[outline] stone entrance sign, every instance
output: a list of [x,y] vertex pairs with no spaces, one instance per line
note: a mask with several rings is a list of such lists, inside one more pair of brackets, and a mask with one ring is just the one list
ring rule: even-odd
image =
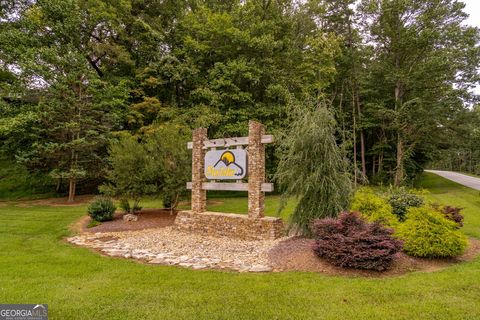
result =
[[[191,204],[191,211],[183,211],[178,213],[175,224],[180,228],[216,235],[227,235],[239,237],[243,239],[255,239],[276,238],[283,235],[284,227],[281,218],[264,217],[264,208],[265,192],[273,192],[273,184],[265,182],[265,143],[273,143],[273,136],[265,134],[264,126],[260,123],[255,121],[249,121],[249,137],[243,137],[208,140],[206,128],[194,129],[192,142],[188,142],[188,148],[192,150],[192,182],[187,183],[187,188],[192,189]],[[248,216],[224,213],[214,213],[206,211],[206,190],[248,191]]]

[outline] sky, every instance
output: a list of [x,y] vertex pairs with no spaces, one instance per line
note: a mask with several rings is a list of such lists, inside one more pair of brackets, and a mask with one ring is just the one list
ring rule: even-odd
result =
[[465,9],[463,10],[470,15],[467,21],[468,24],[475,26],[480,27],[480,0],[462,0],[466,5]]

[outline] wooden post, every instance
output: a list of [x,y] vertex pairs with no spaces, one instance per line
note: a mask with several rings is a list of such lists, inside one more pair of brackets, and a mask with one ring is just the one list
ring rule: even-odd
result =
[[206,190],[202,190],[202,184],[205,179],[204,176],[204,161],[205,151],[203,148],[204,143],[207,139],[207,128],[198,128],[193,131],[193,139],[192,162],[192,183],[191,206],[193,213],[201,213],[206,211]]
[[248,155],[248,214],[250,218],[260,218],[264,217],[264,200],[265,196],[262,190],[262,185],[265,181],[265,149],[262,143],[262,137],[265,132],[264,126],[260,123],[255,121],[249,121]]

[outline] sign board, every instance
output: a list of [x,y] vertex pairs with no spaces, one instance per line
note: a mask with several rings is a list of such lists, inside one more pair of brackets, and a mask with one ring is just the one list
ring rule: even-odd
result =
[[211,150],[205,153],[205,176],[207,179],[222,180],[239,180],[245,178],[247,175],[247,154],[245,149],[228,149],[226,150]]

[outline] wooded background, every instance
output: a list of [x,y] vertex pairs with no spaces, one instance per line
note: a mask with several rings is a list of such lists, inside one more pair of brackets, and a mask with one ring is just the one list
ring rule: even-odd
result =
[[[293,109],[300,105],[309,108],[316,104],[325,104],[333,113],[337,122],[336,139],[350,161],[354,183],[407,183],[426,166],[480,173],[480,108],[471,89],[479,82],[479,30],[465,24],[464,3],[452,0],[362,0],[317,0],[313,1],[265,0],[236,1],[196,0],[187,1],[97,0],[9,0],[0,2],[0,146],[3,163],[25,166],[30,174],[47,174],[58,181],[57,189],[74,187],[80,180],[84,190],[91,191],[102,182],[108,170],[106,156],[109,142],[128,134],[139,140],[145,139],[167,125],[186,130],[201,126],[208,127],[211,138],[247,135],[248,119],[255,119],[265,124],[268,132],[281,137],[294,115]],[[274,147],[267,147],[268,174],[274,173],[279,160]]]

